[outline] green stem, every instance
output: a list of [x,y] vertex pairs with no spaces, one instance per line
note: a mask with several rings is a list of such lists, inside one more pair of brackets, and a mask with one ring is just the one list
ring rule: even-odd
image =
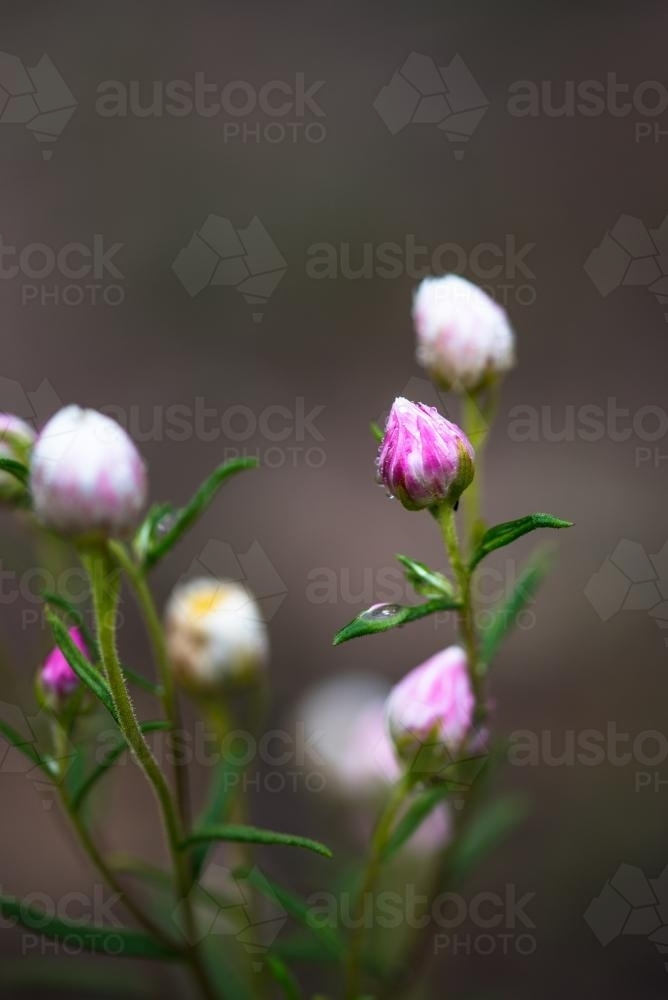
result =
[[474,480],[462,495],[462,504],[466,529],[467,545],[472,549],[479,530],[481,511],[481,500],[483,481],[483,449],[487,441],[491,424],[494,418],[498,394],[498,382],[493,382],[483,390],[464,395],[462,399],[461,416],[461,427],[473,445],[476,452]]
[[372,894],[379,876],[384,851],[394,826],[395,821],[403,803],[413,784],[413,777],[408,772],[397,782],[376,826],[371,844],[371,848],[362,880],[355,902],[354,909],[357,924],[352,931],[346,966],[346,1000],[357,1000],[360,994],[361,956],[364,934],[365,913],[367,897]]
[[185,936],[188,943],[187,956],[203,995],[209,1000],[216,1000],[216,994],[209,982],[199,949],[194,943],[197,939],[196,921],[190,896],[191,881],[187,856],[180,849],[183,833],[178,813],[166,779],[140,729],[125,681],[116,649],[116,616],[119,587],[114,560],[108,548],[104,546],[81,555],[90,577],[101,658],[117,712],[121,731],[152,788],[159,804],[176,876],[177,889],[184,909]]
[[438,517],[444,543],[458,584],[461,607],[458,613],[459,629],[462,642],[467,655],[468,668],[476,699],[476,704],[480,703],[482,696],[482,678],[479,671],[477,640],[474,617],[474,610],[471,592],[471,574],[464,562],[456,528],[455,513],[451,506],[444,504],[438,512]]
[[[162,690],[161,699],[166,717],[172,722],[175,732],[181,731],[182,723],[177,694],[161,621],[144,573],[121,543],[111,542],[109,548],[127,576],[144,619],[159,674]],[[187,765],[174,761],[174,775],[178,812],[183,829],[188,829],[190,821],[190,796]]]

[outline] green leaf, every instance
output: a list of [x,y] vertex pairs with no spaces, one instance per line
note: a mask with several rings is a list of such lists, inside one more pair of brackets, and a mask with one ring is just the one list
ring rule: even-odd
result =
[[[79,810],[90,793],[99,780],[111,769],[128,747],[126,740],[119,733],[117,745],[110,749],[106,757],[77,787],[72,796],[71,806],[75,812]],[[165,720],[155,720],[141,723],[139,727],[142,733],[172,729],[172,724]]]
[[[305,900],[271,880],[255,868],[250,870],[239,869],[234,872],[235,877],[245,879],[254,888],[271,901],[278,904],[293,918],[310,931],[313,937],[313,944],[317,944],[317,954],[320,958],[337,959],[345,953],[345,945],[336,930],[329,926],[318,922]],[[315,953],[305,945],[304,952],[308,952],[310,960],[318,960]]]
[[566,521],[545,513],[534,513],[524,517],[508,522],[495,525],[486,531],[471,559],[470,566],[471,571],[488,553],[511,543],[518,538],[538,528],[551,528],[558,529],[572,526],[573,522]]
[[49,605],[64,612],[67,617],[66,622],[70,627],[75,626],[80,629],[87,648],[91,654],[96,654],[97,646],[95,639],[87,625],[81,611],[70,602],[56,593],[49,591],[44,591],[41,595],[42,600]]
[[[94,657],[95,663],[99,662],[99,653],[97,643],[86,623],[82,612],[68,601],[59,595],[49,591],[45,591],[40,595],[46,603],[64,612],[67,616],[66,622],[69,626],[74,625],[80,629],[87,648]],[[122,669],[126,679],[159,698],[162,692],[161,687],[123,664]]]
[[431,569],[423,563],[414,560],[398,553],[396,557],[404,568],[406,579],[420,595],[430,598],[444,596],[453,596],[454,591],[451,583],[443,574]]
[[[245,763],[241,762],[243,758],[239,760],[222,755],[214,771],[208,798],[194,826],[198,829],[208,829],[226,820],[229,807],[233,804],[234,794],[238,786],[238,777],[245,767]],[[198,878],[203,868],[211,846],[210,842],[202,842],[194,847],[191,856],[191,863],[194,879]]]
[[151,549],[156,540],[156,534],[160,522],[176,513],[174,506],[170,503],[159,503],[153,505],[149,510],[144,520],[136,532],[132,545],[134,551],[139,561],[143,563],[147,554]]
[[35,747],[33,742],[26,742],[26,738],[22,736],[7,723],[0,719],[0,734],[14,747],[18,750],[34,765],[39,767],[52,777],[52,771],[47,761],[43,760]]
[[517,580],[506,600],[493,612],[493,616],[482,637],[481,660],[486,667],[491,663],[505,635],[514,625],[518,615],[529,602],[550,568],[550,561],[544,552],[536,555]]
[[207,478],[187,505],[176,512],[172,524],[161,537],[153,539],[144,557],[144,568],[152,568],[179,540],[208,507],[224,483],[234,475],[244,470],[258,466],[258,460],[253,457],[244,457],[231,460],[221,465]]
[[448,796],[448,789],[445,785],[424,790],[414,799],[404,816],[400,819],[390,837],[384,852],[382,860],[387,863],[392,860],[432,812]]
[[122,664],[121,667],[125,679],[158,698],[162,696],[163,690],[162,686],[151,681],[126,665]]
[[0,471],[6,472],[10,474],[20,482],[23,486],[27,487],[29,480],[29,470],[24,464],[16,460],[4,457],[0,457]]
[[144,933],[124,928],[104,927],[97,927],[86,922],[65,921],[53,916],[33,905],[17,900],[13,897],[0,896],[0,916],[16,920],[24,926],[49,938],[57,940],[67,940],[68,947],[85,949],[100,954],[111,956],[159,959],[181,959],[181,953],[166,946]]
[[370,424],[370,429],[373,436],[376,442],[380,444],[383,440],[384,436],[384,432],[378,424],[374,420]]
[[68,630],[62,621],[54,614],[47,610],[46,615],[47,620],[52,630],[56,644],[63,654],[68,663],[80,679],[104,705],[118,724],[118,718],[109,686],[101,674],[83,655],[71,639]]
[[181,844],[182,849],[198,843],[215,841],[232,842],[238,842],[299,847],[313,852],[327,858],[332,858],[333,854],[328,847],[321,843],[305,837],[273,831],[245,825],[224,824],[217,826],[195,830]]
[[463,836],[454,844],[451,857],[452,870],[454,877],[460,880],[467,876],[480,862],[488,854],[500,844],[517,826],[526,816],[528,811],[525,801],[520,797],[511,795],[494,801],[479,809],[467,826]]
[[284,962],[276,956],[269,954],[267,957],[267,965],[270,973],[275,982],[281,987],[282,995],[288,1000],[300,1000],[301,994],[299,986],[296,980]]
[[335,646],[351,639],[366,635],[383,632],[444,610],[453,610],[459,608],[460,604],[453,598],[444,596],[419,605],[409,606],[394,604],[381,604],[375,605],[363,612],[340,630],[335,636],[333,642]]

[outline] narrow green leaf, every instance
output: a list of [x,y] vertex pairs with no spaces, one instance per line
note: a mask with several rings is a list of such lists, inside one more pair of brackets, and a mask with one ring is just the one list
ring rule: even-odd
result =
[[267,965],[270,973],[275,982],[280,986],[283,997],[287,1000],[300,1000],[301,994],[299,986],[296,980],[284,962],[276,956],[269,954],[267,957]]
[[560,519],[550,514],[542,513],[534,513],[509,522],[497,524],[486,531],[471,559],[470,566],[471,571],[488,553],[511,543],[518,538],[538,528],[551,528],[558,529],[572,526],[573,522]]
[[[107,774],[128,747],[126,740],[119,733],[117,745],[110,749],[106,757],[77,787],[73,793],[71,805],[75,812],[79,810],[90,793],[100,779]],[[141,723],[139,728],[144,733],[172,729],[172,724],[165,720],[156,720]]]
[[41,595],[42,600],[49,605],[62,611],[67,615],[66,624],[69,626],[75,626],[80,629],[87,648],[92,655],[97,650],[97,646],[94,636],[86,624],[83,613],[70,602],[56,593],[49,591],[44,591]]
[[83,655],[71,639],[67,628],[61,620],[53,613],[47,610],[45,615],[52,630],[56,644],[64,655],[68,663],[80,679],[104,705],[117,723],[119,721],[108,684],[101,674]]
[[151,681],[126,665],[122,664],[121,668],[126,679],[140,688],[150,693],[159,699],[162,696],[163,690],[162,686]]
[[29,742],[8,724],[0,718],[0,734],[14,747],[18,750],[33,764],[39,767],[51,776],[51,770],[47,762],[41,758],[33,743]]
[[445,596],[452,597],[454,593],[453,586],[446,576],[430,568],[424,564],[397,553],[396,558],[404,567],[406,579],[420,595],[430,598]]
[[159,503],[153,505],[149,510],[144,520],[136,532],[132,545],[134,551],[139,561],[143,562],[147,554],[156,541],[156,534],[160,522],[176,513],[174,506],[170,503]]
[[375,605],[363,612],[340,630],[335,636],[333,642],[335,646],[351,639],[388,630],[411,622],[440,611],[457,609],[461,606],[454,598],[443,596],[418,605],[410,606],[394,604],[383,604]]
[[544,552],[536,555],[517,580],[506,600],[494,611],[490,622],[482,635],[481,662],[487,667],[491,662],[507,632],[513,627],[519,614],[531,599],[549,570],[550,562]]
[[415,798],[404,815],[397,824],[388,842],[383,855],[383,861],[388,862],[392,860],[432,812],[448,796],[448,786],[437,786],[423,791]]
[[521,797],[511,795],[495,800],[480,808],[468,825],[464,834],[453,846],[451,858],[453,876],[458,880],[462,879],[479,864],[481,860],[501,843],[527,815],[527,805]]
[[244,470],[256,467],[259,463],[255,457],[244,457],[229,461],[221,465],[207,478],[187,505],[175,513],[173,522],[163,535],[152,542],[144,558],[144,566],[151,569],[179,540],[208,507],[224,483],[234,475]]
[[[245,767],[245,762],[223,755],[214,770],[208,798],[195,824],[196,829],[207,829],[226,821],[229,808],[232,804],[235,792],[238,786],[238,780]],[[194,879],[198,878],[205,864],[212,842],[202,842],[193,848],[191,856],[191,863]]]
[[[67,616],[66,624],[78,627],[81,631],[87,648],[94,658],[96,664],[99,660],[99,656],[97,643],[86,623],[82,612],[68,601],[59,595],[49,591],[45,591],[40,595],[46,603],[64,612]],[[161,687],[125,665],[121,666],[126,679],[157,697],[161,695]]]
[[191,833],[181,844],[182,849],[206,841],[239,842],[300,847],[313,852],[327,858],[332,858],[333,854],[328,847],[321,843],[305,837],[273,831],[245,825],[223,824],[218,826],[196,830]]
[[[234,872],[235,877],[242,878],[272,902],[277,903],[293,918],[309,930],[313,937],[313,941],[321,958],[338,959],[344,954],[345,944],[335,929],[318,921],[305,900],[271,880],[254,868],[250,870],[239,869]],[[303,950],[309,952],[310,960],[317,960],[313,951],[306,946]]]
[[183,956],[174,949],[169,948],[144,933],[124,928],[98,927],[84,922],[66,921],[51,915],[35,906],[11,897],[0,896],[0,913],[3,917],[17,920],[20,924],[49,938],[57,940],[67,940],[68,947],[77,947],[100,954],[110,956],[158,959],[179,959]]
[[4,457],[0,457],[0,471],[6,472],[10,474],[20,482],[23,486],[27,487],[29,480],[29,470],[24,464],[16,460]]

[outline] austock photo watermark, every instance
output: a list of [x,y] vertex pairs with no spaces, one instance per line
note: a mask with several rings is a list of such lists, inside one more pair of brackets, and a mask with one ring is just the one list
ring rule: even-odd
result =
[[[224,407],[208,405],[204,397],[147,407],[138,403],[119,404],[111,402],[101,405],[100,411],[115,420],[139,443],[158,442],[187,443],[194,441],[220,445],[217,453],[221,462],[239,458],[256,458],[267,469],[304,467],[317,470],[325,465],[327,458],[325,437],[317,424],[326,407],[298,395],[287,405],[284,401],[255,409],[245,404],[234,404]],[[16,413],[38,431],[51,414],[64,404],[56,389],[45,379],[33,390],[25,390],[18,380],[0,377],[0,405],[4,411]]]
[[[439,130],[452,145],[455,159],[461,161],[464,157],[466,146],[488,111],[490,102],[459,53],[455,54],[445,66],[440,65],[429,55],[412,52],[376,96],[374,108],[390,132],[395,135],[410,125],[430,126]],[[609,116],[628,120],[631,126],[629,133],[635,143],[660,142],[668,135],[668,121],[658,120],[668,110],[668,86],[658,80],[647,80],[632,84],[619,79],[616,71],[609,71],[603,79],[575,80],[516,80],[508,88],[506,110],[513,118],[536,117],[564,118]]]
[[148,82],[107,80],[98,85],[95,112],[103,118],[160,118],[164,116],[182,118],[191,115],[214,119],[224,142],[257,143],[264,142],[268,144],[304,142],[317,145],[326,138],[325,112],[319,103],[319,92],[325,84],[325,80],[308,80],[304,72],[298,71],[288,80],[268,80],[258,86],[246,80],[234,80],[221,83],[209,80],[204,72],[195,72],[193,80],[156,80]]
[[[122,910],[122,893],[111,893],[103,883],[94,883],[91,892],[70,891],[58,897],[41,891],[33,891],[19,899],[0,886],[0,891],[5,907],[14,911],[11,915],[0,915],[0,929],[6,932],[20,927],[20,954],[27,957],[52,956],[58,955],[75,956],[83,954],[120,955],[124,952],[123,921],[117,910]],[[49,939],[40,932],[55,920],[75,925],[77,929],[57,939]],[[103,939],[95,930],[101,926],[105,927],[106,932]]]
[[620,865],[613,877],[605,883],[599,895],[592,900],[584,915],[584,919],[601,945],[606,947],[624,936],[640,937],[650,943],[660,955],[664,955],[664,968],[668,973],[668,962],[665,958],[668,953],[668,866],[655,878],[648,878],[640,868],[625,863]]
[[551,730],[516,730],[508,736],[507,760],[513,767],[596,767],[606,764],[628,771],[632,775],[635,792],[651,791],[665,793],[668,789],[668,769],[658,770],[668,759],[668,736],[656,730],[647,730],[634,734],[620,731],[615,721],[607,723],[605,732],[593,728],[579,731],[571,729],[558,732]]
[[119,241],[111,243],[101,234],[94,234],[84,242],[72,241],[56,246],[41,242],[32,242],[19,247],[5,242],[5,237],[0,233],[0,280],[13,283],[20,290],[21,305],[57,306],[62,305],[70,307],[90,305],[118,306],[125,302],[124,273],[119,269],[117,256],[125,245]]

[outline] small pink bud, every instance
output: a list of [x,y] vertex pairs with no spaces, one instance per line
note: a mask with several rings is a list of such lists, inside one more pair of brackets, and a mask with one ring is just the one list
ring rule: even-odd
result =
[[127,536],[135,527],[146,499],[147,481],[145,466],[133,442],[117,422],[99,412],[72,405],[59,411],[45,426],[34,445],[31,466],[31,489],[36,515],[49,527],[65,535],[79,537]]
[[417,360],[443,387],[473,391],[481,387],[485,382],[503,374],[514,366],[514,334],[505,311],[482,289],[458,275],[451,274],[436,278],[430,277],[423,280],[414,296],[412,312],[417,338]]
[[[25,464],[28,460],[28,453],[34,442],[36,436],[31,426],[17,416],[7,413],[0,413],[0,457],[14,460]],[[9,472],[0,470],[0,500],[12,500],[25,492],[20,482]]]
[[440,746],[450,755],[454,755],[464,742],[472,726],[475,702],[468,671],[467,658],[463,648],[452,646],[437,654],[410,672],[392,689],[386,705],[386,716],[390,734],[400,757],[411,762],[423,748],[433,748],[437,754]]
[[455,424],[440,415],[436,409],[421,403],[413,403],[400,396],[395,400],[388,418],[377,461],[378,476],[392,496],[396,496],[408,510],[418,510],[444,503],[455,505],[464,489],[470,485],[474,475],[474,450],[464,432]]
[[[40,679],[43,690],[49,699],[57,704],[61,703],[75,691],[79,684],[79,679],[68,663],[64,655],[57,646],[51,652],[46,659],[40,673]],[[80,628],[74,627],[69,630],[69,636],[78,649],[88,658],[89,654]]]

